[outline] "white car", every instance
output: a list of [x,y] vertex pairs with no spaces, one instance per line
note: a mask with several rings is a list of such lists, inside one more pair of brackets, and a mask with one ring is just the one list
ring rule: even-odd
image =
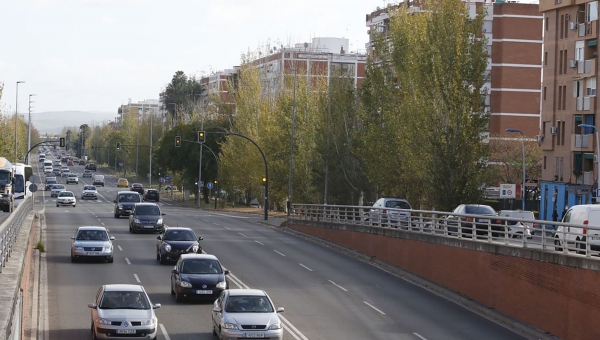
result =
[[109,237],[108,231],[105,227],[95,226],[83,226],[78,228],[74,236],[71,237],[72,241],[71,250],[71,262],[75,262],[79,259],[84,258],[88,258],[105,260],[110,263],[114,263],[114,253],[112,240],[116,239],[112,236]]
[[66,187],[64,185],[60,184],[56,184],[51,187],[51,198],[58,197],[59,193],[63,191],[66,191]]
[[84,170],[82,177],[85,177],[83,178],[87,177],[92,178],[92,172],[89,170]]
[[[152,304],[145,290],[142,285],[120,284],[111,284],[107,285],[103,285],[99,290],[93,303],[87,304],[91,311],[92,334],[94,339],[131,339],[135,337],[137,339],[156,339],[158,324],[154,310],[160,308],[161,304]],[[140,334],[146,334],[141,338]]]
[[521,219],[525,221],[506,220],[508,221],[498,221],[503,225],[507,225],[506,232],[509,238],[521,238],[525,236],[527,239],[531,239],[532,237],[534,225],[533,222],[528,222],[536,219],[535,218],[534,213],[530,211],[510,210],[501,210],[498,215],[498,216],[510,218],[515,219]]
[[68,177],[71,172],[69,169],[64,169],[66,170],[62,170],[61,177]]
[[50,167],[44,167],[44,172],[45,174],[49,174],[53,173],[53,169],[50,165]]
[[81,199],[83,200],[86,199],[93,199],[97,200],[98,199],[98,195],[96,187],[92,185],[85,185],[83,188]]
[[74,207],[76,207],[76,199],[74,193],[70,191],[62,191],[58,193],[56,204],[57,207],[65,205],[70,205]]
[[78,184],[78,178],[77,174],[69,173],[66,180],[66,184],[68,184],[73,183]]

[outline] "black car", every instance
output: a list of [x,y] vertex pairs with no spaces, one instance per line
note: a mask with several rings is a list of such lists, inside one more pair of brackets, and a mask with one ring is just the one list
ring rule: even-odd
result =
[[97,171],[97,165],[94,163],[88,163],[85,167],[86,170]]
[[126,216],[130,214],[132,209],[135,204],[141,202],[141,197],[138,192],[128,191],[119,191],[116,196],[114,203],[114,217],[117,218],[121,216]]
[[148,189],[145,194],[144,197],[144,201],[152,201],[159,202],[160,195],[158,190],[154,189]]
[[199,245],[199,241],[203,239],[202,237],[197,237],[193,230],[189,228],[179,227],[171,227],[165,229],[162,235],[157,237],[158,241],[156,245],[156,257],[162,265],[170,261],[177,261],[182,254],[194,253],[201,252],[201,248]]
[[129,230],[131,233],[142,232],[164,232],[164,224],[162,216],[166,214],[161,212],[159,206],[155,203],[138,203],[133,206],[129,219]]
[[230,289],[226,277],[230,271],[223,269],[219,261],[214,255],[204,254],[187,254],[181,256],[171,274],[171,294],[175,296],[178,303],[185,299],[192,300],[202,300],[215,301],[219,296],[223,290]]

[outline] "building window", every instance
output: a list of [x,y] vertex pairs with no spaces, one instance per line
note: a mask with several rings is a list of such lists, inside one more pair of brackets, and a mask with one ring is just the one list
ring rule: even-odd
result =
[[561,4],[562,2],[562,0],[556,0],[555,3],[557,4]]
[[565,20],[564,15],[561,15],[560,18],[560,27],[559,25],[560,33],[560,39],[563,39],[564,37],[564,32]]
[[560,86],[558,87],[557,106],[557,110],[562,110],[562,86]]
[[543,100],[546,100],[546,91],[547,93],[546,88],[544,85],[543,90]]
[[561,145],[565,145],[565,123],[566,123],[565,121],[561,121],[561,130],[560,128],[561,135]]
[[586,22],[590,22],[593,21],[598,20],[598,1],[588,2],[587,5],[586,18]]
[[596,77],[591,77],[586,79],[586,96],[593,97],[597,96],[596,95]]
[[547,64],[548,52],[544,52],[544,65],[546,66]]
[[562,94],[562,101],[563,107],[562,105],[562,110],[566,110],[566,85],[564,85],[562,91],[563,91]]
[[547,163],[547,158],[545,155],[543,158],[543,168],[545,171]]
[[562,68],[563,62],[563,50],[560,50],[559,55],[559,72],[557,73],[562,74],[563,72]]
[[545,22],[545,30],[548,30],[549,24],[548,25],[549,20],[547,19],[550,19],[546,17],[544,20]]
[[563,57],[563,73],[566,74],[567,72],[567,65],[568,59],[567,50],[564,50]]

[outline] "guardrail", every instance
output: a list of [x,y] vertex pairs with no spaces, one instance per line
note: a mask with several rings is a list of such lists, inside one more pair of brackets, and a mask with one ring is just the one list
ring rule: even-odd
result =
[[442,237],[469,239],[473,241],[539,249],[543,251],[561,252],[566,255],[591,257],[600,255],[600,226],[576,224],[541,220],[531,220],[496,216],[457,214],[449,212],[418,210],[409,210],[389,208],[379,208],[360,206],[305,204],[293,204],[290,219],[311,220],[339,224],[367,226],[381,228],[396,228],[412,233],[421,233],[438,235]]
[[12,248],[24,220],[33,207],[33,200],[32,196],[24,198],[24,201],[19,204],[0,226],[0,273],[1,273],[10,254],[11,256]]

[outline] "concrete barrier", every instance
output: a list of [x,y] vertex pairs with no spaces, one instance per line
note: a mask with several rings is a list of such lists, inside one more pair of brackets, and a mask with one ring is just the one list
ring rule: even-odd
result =
[[396,229],[342,224],[296,219],[288,219],[288,228],[352,249],[400,268],[442,286],[555,336],[566,339],[597,339],[600,334],[600,272],[600,259],[581,256],[566,256],[561,253],[553,253],[507,245],[477,242],[467,239],[455,239],[433,234],[418,234]]

